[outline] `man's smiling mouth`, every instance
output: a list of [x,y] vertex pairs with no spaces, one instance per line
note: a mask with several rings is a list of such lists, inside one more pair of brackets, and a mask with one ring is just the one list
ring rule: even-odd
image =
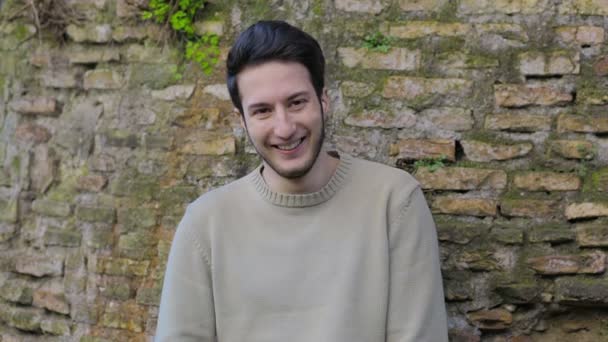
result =
[[305,137],[302,137],[302,138],[296,141],[289,144],[275,145],[272,146],[279,149],[279,150],[286,151],[294,150],[295,149],[304,141]]

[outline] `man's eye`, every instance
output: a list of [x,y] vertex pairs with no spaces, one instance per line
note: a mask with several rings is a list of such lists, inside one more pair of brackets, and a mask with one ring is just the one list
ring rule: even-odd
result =
[[270,112],[271,111],[267,108],[258,108],[260,109],[255,109],[252,114],[254,115],[261,114],[266,114]]
[[299,99],[291,102],[290,105],[293,108],[298,109],[304,106],[306,102],[306,100],[304,99]]

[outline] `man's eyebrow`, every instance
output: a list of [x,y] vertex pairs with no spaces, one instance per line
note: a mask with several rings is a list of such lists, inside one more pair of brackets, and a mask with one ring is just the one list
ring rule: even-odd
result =
[[[305,91],[300,91],[295,93],[291,95],[287,98],[287,101],[293,100],[293,99],[304,95],[308,96],[309,95],[309,91],[303,90]],[[269,106],[269,104],[264,102],[257,102],[259,103],[254,103],[248,106],[246,107],[251,110],[252,109]]]
[[304,95],[308,95],[309,92],[307,91],[302,91],[295,93],[291,95],[287,98],[288,101],[301,96]]

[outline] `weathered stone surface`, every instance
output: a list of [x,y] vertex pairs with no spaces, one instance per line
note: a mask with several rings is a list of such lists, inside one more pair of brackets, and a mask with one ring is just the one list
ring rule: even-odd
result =
[[497,13],[512,14],[533,14],[542,13],[547,7],[549,0],[521,0],[517,1],[509,0],[461,0],[458,11],[465,14],[493,14]]
[[585,190],[589,191],[608,192],[608,167],[603,167],[605,168],[600,168],[591,173],[591,176],[589,177],[585,186]]
[[144,25],[140,24],[136,26],[122,26],[122,25],[114,27],[112,33],[112,37],[113,41],[117,42],[122,43],[129,41],[138,41],[143,40],[147,38],[157,38],[160,36],[161,32],[160,33],[161,27],[154,25]]
[[205,20],[203,21],[198,21],[194,23],[195,31],[198,35],[210,34],[214,34],[218,36],[222,36],[225,31],[224,24],[222,21],[212,20]]
[[597,83],[589,83],[584,85],[578,90],[576,102],[578,103],[590,105],[604,105],[608,104],[608,91],[605,85]]
[[569,115],[565,114],[558,117],[557,126],[558,131],[563,132],[569,132],[592,133],[601,134],[608,133],[608,116],[596,116],[574,115]]
[[398,0],[399,7],[404,11],[436,11],[440,9],[440,8],[448,3],[448,0]]
[[556,33],[559,40],[565,43],[572,43],[580,45],[587,45],[600,44],[604,41],[605,37],[605,32],[602,27],[594,26],[561,26],[556,28]]
[[454,257],[458,270],[468,270],[478,272],[488,272],[497,270],[500,268],[498,262],[493,253],[493,252],[485,250],[474,250],[466,250],[458,254]]
[[131,65],[128,78],[130,88],[139,89],[144,86],[151,89],[162,89],[167,87],[176,83],[176,77],[175,72],[177,65],[173,63],[154,64],[150,63],[139,63]]
[[118,211],[118,222],[121,223],[123,232],[130,232],[140,230],[147,230],[152,227],[156,226],[157,222],[156,213],[154,209],[150,208],[126,208]]
[[336,0],[335,3],[336,9],[349,12],[357,12],[362,13],[377,14],[381,12],[384,7],[383,3],[379,0]]
[[469,198],[450,196],[437,196],[432,202],[431,208],[434,213],[441,214],[463,215],[476,216],[496,216],[497,212],[497,204],[496,200],[484,198]]
[[101,258],[97,267],[100,273],[111,275],[126,276],[143,276],[147,275],[149,266],[149,261],[139,261],[123,258]]
[[522,53],[518,56],[519,62],[519,69],[522,74],[528,76],[548,76],[553,75],[576,74],[580,73],[580,53],[576,52],[562,51],[556,51],[547,53],[532,51]]
[[33,296],[33,305],[37,307],[44,308],[51,311],[66,315],[70,313],[69,304],[65,296],[63,285],[61,280],[50,280],[41,287],[35,290]]
[[234,154],[236,150],[236,143],[234,137],[230,136],[218,137],[211,137],[196,133],[187,138],[188,142],[181,146],[181,152],[185,154],[200,155],[219,155]]
[[136,260],[142,260],[151,258],[155,254],[156,250],[154,248],[157,241],[152,232],[140,231],[126,233],[120,236],[117,244],[118,250],[120,256]]
[[37,144],[46,142],[50,139],[51,135],[48,129],[43,126],[30,122],[26,122],[19,125],[15,131],[15,136],[16,140],[21,142],[28,143],[32,143]]
[[110,302],[107,306],[100,322],[102,326],[110,328],[123,329],[136,332],[143,332],[143,313],[137,304],[129,303],[124,303]]
[[505,172],[500,170],[454,167],[446,167],[432,171],[424,167],[420,167],[414,175],[421,184],[424,189],[447,190],[470,190],[487,189],[500,190],[505,188],[507,183],[507,176]]
[[100,286],[100,294],[106,298],[118,300],[125,301],[132,297],[134,292],[130,284],[130,280],[123,277],[104,277]]
[[507,303],[514,304],[524,304],[532,302],[541,292],[542,288],[533,282],[522,282],[524,283],[501,284],[496,287],[496,291]]
[[373,84],[363,82],[343,81],[340,88],[343,94],[348,97],[355,97],[359,98],[369,96],[374,90]]
[[419,50],[411,50],[403,48],[398,48],[394,47],[385,53],[381,52],[371,52],[364,48],[338,48],[338,52],[343,64],[350,68],[354,68],[358,67],[366,69],[408,70],[409,71],[418,69],[420,62],[421,54]]
[[581,180],[576,174],[570,174],[551,172],[525,172],[516,174],[513,179],[513,184],[515,188],[530,191],[571,191],[578,190],[581,185]]
[[68,69],[63,68],[58,70],[52,69],[48,70],[44,72],[40,75],[40,82],[44,87],[64,89],[79,88],[81,83],[81,79],[82,73],[80,70]]
[[491,310],[482,310],[474,312],[468,313],[467,316],[471,323],[477,327],[482,330],[500,330],[508,328],[512,324],[513,320],[512,314],[508,311],[504,309],[493,309]]
[[5,281],[0,288],[0,295],[4,300],[16,303],[27,305],[31,305],[33,297],[33,291],[37,288],[38,284],[31,282],[18,278],[13,278]]
[[462,140],[460,142],[467,158],[472,161],[483,162],[507,160],[525,156],[532,150],[533,146],[532,144],[527,142],[507,144],[497,143],[492,143],[474,140]]
[[571,92],[559,88],[554,86],[545,85],[507,84],[499,84],[494,86],[495,94],[495,102],[498,106],[510,108],[515,108],[533,105],[547,106],[558,105],[564,105],[572,102],[574,98]]
[[51,200],[39,199],[32,202],[32,210],[37,213],[48,216],[62,217],[66,217],[71,214],[71,209],[69,203],[53,201]]
[[8,241],[13,238],[16,234],[16,225],[12,224],[2,223],[0,223],[0,243]]
[[595,278],[579,276],[577,277],[561,277],[555,280],[555,298],[557,302],[568,304],[581,304],[594,305],[592,304],[604,305],[608,304],[608,281],[604,278]]
[[80,245],[80,243],[82,236],[81,232],[76,230],[71,229],[55,228],[48,228],[45,232],[43,237],[45,245],[50,246],[76,247]]
[[598,76],[604,76],[608,75],[608,56],[602,56],[596,60],[593,66],[593,69]]
[[535,243],[544,242],[555,243],[553,244],[568,242],[575,240],[575,232],[567,226],[553,225],[547,226],[541,226],[532,228],[528,234],[528,238],[530,242]]
[[472,129],[474,124],[474,120],[472,115],[472,111],[469,109],[454,107],[441,107],[437,108],[432,108],[424,110],[419,114],[419,116],[429,121],[439,129],[457,131],[464,131]]
[[55,98],[45,97],[34,97],[32,98],[23,98],[12,101],[9,104],[10,109],[21,114],[55,116],[60,114],[60,105]]
[[608,0],[565,0],[560,2],[558,9],[560,14],[568,14],[591,15],[608,15]]
[[107,183],[107,178],[101,175],[88,175],[86,176],[82,176],[77,179],[76,185],[76,189],[87,192],[99,192],[104,188]]
[[110,172],[116,170],[116,161],[114,157],[108,154],[101,154],[93,156],[91,160],[91,166],[92,170],[104,172]]
[[518,132],[551,131],[551,124],[552,120],[550,116],[534,114],[516,113],[507,113],[505,114],[488,115],[485,119],[485,128],[492,130],[500,130]]
[[69,38],[76,42],[80,43],[84,42],[101,43],[106,43],[111,41],[112,35],[112,29],[109,24],[97,25],[82,26],[78,26],[71,24],[66,27],[66,32]]
[[414,126],[416,122],[416,116],[414,111],[406,108],[395,112],[391,111],[377,110],[360,112],[347,116],[343,123],[351,126],[362,127],[378,127],[387,129],[394,128],[408,128]]
[[7,320],[7,324],[16,328],[20,330],[32,332],[36,332],[40,330],[40,324],[42,317],[42,311],[38,309],[23,307],[10,307],[9,311],[7,314],[8,318]]
[[118,147],[123,147],[133,149],[139,146],[139,140],[138,136],[134,133],[129,131],[123,130],[111,130],[106,132],[101,136],[102,140],[107,146]]
[[171,63],[179,63],[179,52],[175,48],[168,46],[160,47],[162,46],[155,46],[135,44],[131,44],[127,49],[125,55],[126,62],[136,62],[156,64]]
[[595,148],[592,142],[584,140],[555,140],[550,142],[550,151],[555,153],[560,156],[564,158],[571,159],[593,159],[595,155]]
[[116,16],[119,18],[129,18],[133,17],[140,16],[143,8],[147,8],[147,2],[140,0],[116,0]]
[[0,199],[0,222],[17,223],[19,219],[19,202],[17,198],[11,198],[9,199]]
[[174,140],[173,136],[165,134],[144,134],[142,138],[142,145],[147,149],[152,149],[169,150],[173,148]]
[[173,101],[179,99],[189,99],[194,91],[195,85],[191,84],[192,85],[177,85],[171,86],[161,90],[156,90],[151,92],[152,97],[163,100],[168,101]]
[[528,258],[527,262],[531,268],[535,270],[537,274],[548,275],[577,274],[599,274],[604,272],[606,267],[606,255],[598,251],[590,253],[585,253],[578,255],[552,255],[532,258]]
[[580,224],[575,227],[575,229],[577,244],[582,247],[608,247],[608,226],[596,223],[588,223],[586,224]]
[[387,98],[399,98],[409,100],[414,100],[420,102],[427,101],[434,98],[446,96],[462,98],[466,98],[471,90],[472,82],[468,80],[451,78],[442,79],[436,78],[407,77],[401,76],[391,76],[386,81],[383,92],[383,96]]
[[504,216],[513,217],[519,217],[542,218],[552,217],[558,215],[559,202],[551,200],[518,199],[505,199],[500,201],[500,211]]
[[34,255],[24,255],[16,259],[15,266],[17,273],[28,274],[36,277],[51,276],[59,276],[63,274],[63,258],[56,256]]
[[502,244],[513,245],[519,245],[523,244],[524,240],[524,233],[522,229],[516,228],[497,228],[493,229],[490,235],[492,240]]
[[203,88],[203,92],[207,94],[209,94],[221,100],[228,101],[230,101],[230,97],[226,84],[211,84],[213,85],[208,85]]
[[89,48],[85,49],[77,49],[73,51],[70,51],[66,54],[70,64],[95,64],[105,62],[115,62],[120,60],[120,54],[118,49],[114,48],[100,48],[98,49]]
[[31,189],[40,193],[44,193],[50,187],[51,183],[55,180],[55,176],[57,171],[57,159],[54,151],[46,145],[39,145],[33,148],[34,150],[30,172]]
[[156,285],[152,286],[144,286],[139,289],[137,293],[136,300],[137,303],[143,305],[151,305],[156,306],[160,304],[160,301],[162,289],[162,283],[160,286]]
[[435,139],[428,140],[424,139],[402,139],[393,144],[390,145],[389,154],[398,158],[409,160],[413,160],[429,158],[443,158],[451,161],[455,161],[455,141],[451,140]]
[[77,206],[75,214],[76,218],[83,221],[92,222],[98,222],[113,223],[116,217],[114,208],[104,207],[97,207]]
[[389,27],[389,35],[392,36],[405,39],[413,39],[431,35],[438,36],[452,37],[455,36],[465,36],[471,29],[471,25],[466,23],[446,23],[434,21],[409,21],[402,24],[391,24]]
[[70,325],[69,321],[65,320],[62,320],[47,318],[41,320],[40,325],[41,330],[46,333],[54,335],[64,336],[68,336],[71,334]]
[[[104,108],[103,104],[90,100],[84,100],[73,103],[72,109],[61,116],[65,120],[65,124],[60,126],[58,131],[52,141],[54,141],[73,155],[85,159],[92,153],[96,128],[99,119],[103,114]],[[92,163],[96,162],[98,158],[94,158]]]
[[88,71],[84,74],[83,81],[83,86],[85,90],[94,89],[118,89],[122,87],[123,83],[123,78],[116,72],[111,70],[105,69],[97,69]]
[[580,203],[576,203],[570,204],[566,207],[565,214],[568,220],[576,219],[597,217],[604,216],[608,216],[608,203],[596,202],[584,202]]

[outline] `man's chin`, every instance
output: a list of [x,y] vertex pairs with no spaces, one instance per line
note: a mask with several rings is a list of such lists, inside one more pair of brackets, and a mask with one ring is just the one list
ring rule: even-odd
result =
[[275,163],[267,161],[266,162],[269,167],[278,175],[283,178],[292,180],[299,179],[305,176],[312,168],[314,162],[308,161],[306,165],[300,166],[295,166],[287,168],[288,167],[281,167]]

